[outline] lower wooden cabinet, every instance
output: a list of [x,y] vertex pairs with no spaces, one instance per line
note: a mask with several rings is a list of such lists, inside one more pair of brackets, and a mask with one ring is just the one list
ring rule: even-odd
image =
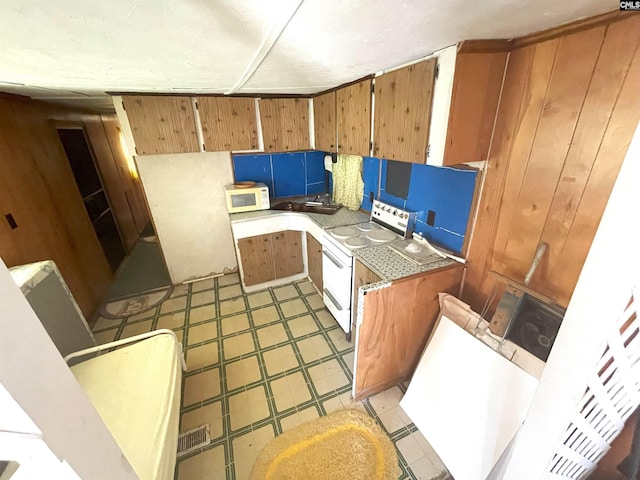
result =
[[322,266],[322,245],[312,235],[307,232],[306,234],[307,246],[307,260],[309,277],[319,292],[323,292],[323,284],[322,277],[323,273]]
[[364,308],[361,323],[357,330],[356,369],[354,375],[354,398],[358,400],[374,394],[410,378],[415,369],[435,324],[439,311],[438,292],[457,294],[462,272],[460,264],[448,267],[395,281],[388,287],[370,291],[364,296]]
[[244,285],[251,286],[294,275],[304,271],[301,240],[301,232],[290,230],[238,239],[238,247],[240,254],[239,260],[243,268]]
[[352,332],[355,332],[355,323],[357,315],[358,296],[358,290],[361,286],[378,282],[383,279],[358,260],[356,260],[353,276],[353,294],[352,317],[353,321],[352,326]]

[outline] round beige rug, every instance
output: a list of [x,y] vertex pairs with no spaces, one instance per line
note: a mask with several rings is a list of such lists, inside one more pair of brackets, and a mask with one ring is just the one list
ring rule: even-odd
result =
[[351,409],[339,411],[292,429],[273,439],[261,452],[254,466],[251,477],[252,480],[298,479],[313,480],[389,480],[398,478],[400,471],[395,447],[386,434],[366,412]]
[[159,289],[143,293],[126,298],[112,301],[101,304],[98,309],[99,314],[103,317],[111,319],[116,319],[136,315],[156,307],[170,296],[174,290],[173,286]]

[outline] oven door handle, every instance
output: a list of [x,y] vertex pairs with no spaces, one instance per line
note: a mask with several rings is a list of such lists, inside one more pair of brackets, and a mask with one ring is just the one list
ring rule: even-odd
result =
[[343,264],[326,250],[323,249],[322,254],[325,256],[333,263],[339,268],[342,269],[346,268]]
[[331,293],[330,293],[328,289],[325,288],[323,291],[324,291],[324,293],[335,306],[339,311],[343,311],[344,309]]

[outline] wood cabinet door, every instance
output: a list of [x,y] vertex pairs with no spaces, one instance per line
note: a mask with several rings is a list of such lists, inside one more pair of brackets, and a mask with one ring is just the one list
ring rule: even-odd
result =
[[244,282],[246,286],[250,286],[270,281],[275,279],[274,260],[272,253],[271,234],[265,234],[246,238],[238,239],[238,248],[240,252],[240,262],[242,262]]
[[337,137],[336,114],[336,92],[333,91],[326,94],[318,96],[313,98],[314,116],[315,149],[330,152],[337,152]]
[[353,293],[352,316],[353,321],[352,324],[352,331],[355,331],[355,324],[357,313],[358,297],[359,295],[358,290],[361,286],[378,282],[382,280],[376,273],[371,270],[358,260],[356,260],[353,276],[354,276],[353,283]]
[[415,369],[436,321],[439,311],[438,292],[457,293],[463,269],[458,265],[433,272],[394,281],[390,287],[368,292],[364,298],[364,308],[362,322],[357,331],[357,341],[355,381],[354,391],[356,400],[372,395],[402,381],[409,379]]
[[200,151],[196,131],[196,124],[190,97],[158,96],[123,96],[123,103],[136,145],[136,152],[140,155],[196,152]]
[[323,280],[322,276],[323,272],[322,267],[322,245],[312,235],[307,232],[306,234],[307,244],[307,255],[308,273],[311,280],[320,293],[323,291]]
[[253,150],[258,149],[257,118],[254,98],[238,97],[198,97],[197,101],[202,130],[205,151],[224,151]]
[[305,98],[275,98],[273,99],[260,99],[259,105],[265,152],[279,152],[310,149],[309,132],[309,100]]
[[486,160],[488,156],[490,142],[506,65],[507,52],[470,53],[461,52],[457,54],[444,155],[443,165],[452,165],[467,162]]
[[302,257],[301,231],[296,231],[288,230],[271,234],[271,240],[275,273],[275,278],[279,279],[304,272],[303,255]]
[[371,93],[372,79],[367,79],[340,89],[336,91],[338,134],[338,152],[363,156],[368,156],[370,152],[371,132]]
[[436,58],[427,60],[377,77],[375,83],[374,146],[373,155],[380,158],[416,163],[425,163],[428,142],[435,74]]

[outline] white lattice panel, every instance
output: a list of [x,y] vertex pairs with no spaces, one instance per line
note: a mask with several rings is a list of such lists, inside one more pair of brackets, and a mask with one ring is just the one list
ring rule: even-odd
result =
[[589,377],[584,395],[576,406],[576,412],[555,452],[544,479],[585,479],[595,468],[597,463],[608,451],[612,442],[624,428],[624,423],[640,403],[640,321],[638,317],[640,298],[638,288],[634,288],[628,307],[611,323],[611,328],[604,351]]

